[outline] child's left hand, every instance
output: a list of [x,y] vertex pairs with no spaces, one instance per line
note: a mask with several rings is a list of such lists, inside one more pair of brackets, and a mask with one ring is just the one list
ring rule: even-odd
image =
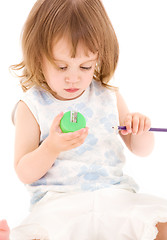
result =
[[146,132],[150,129],[151,125],[151,123],[150,119],[146,116],[139,113],[128,113],[125,118],[123,124],[124,125],[126,126],[126,130],[122,130],[121,133],[123,135],[127,135],[132,133],[134,135],[140,135]]

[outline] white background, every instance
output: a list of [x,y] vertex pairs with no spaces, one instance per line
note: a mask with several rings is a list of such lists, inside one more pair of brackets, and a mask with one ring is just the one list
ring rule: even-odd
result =
[[[160,0],[103,0],[105,6],[115,29],[120,45],[120,55],[118,67],[115,76],[115,84],[119,87],[122,94],[132,112],[138,111],[147,115],[152,119],[152,127],[167,127],[167,113],[166,109],[167,97],[166,91],[167,83],[167,26],[166,1]],[[11,75],[8,70],[9,65],[17,63],[21,60],[20,33],[24,22],[35,0],[7,0],[1,2],[0,29],[0,69],[1,77],[0,86],[1,90],[0,97],[0,107],[1,111],[0,118],[0,207],[0,219],[7,218],[10,226],[14,227],[24,218],[28,211],[29,203],[29,196],[24,186],[18,179],[14,172],[13,165],[14,131],[14,127],[11,121],[11,114],[13,106],[19,98],[21,91],[19,84],[19,80]],[[125,171],[133,177],[139,183],[141,192],[152,194],[160,197],[167,198],[167,133],[155,133],[156,142],[154,151],[149,157],[141,158],[135,156],[125,149],[125,153],[127,157],[127,162],[125,166]]]

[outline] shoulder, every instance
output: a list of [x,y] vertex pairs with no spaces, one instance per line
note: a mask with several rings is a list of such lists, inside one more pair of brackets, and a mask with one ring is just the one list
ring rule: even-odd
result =
[[12,121],[15,126],[16,121],[16,117],[17,117],[17,119],[19,114],[19,119],[23,114],[23,116],[32,115],[33,117],[37,114],[34,113],[36,112],[35,108],[37,95],[40,95],[40,90],[39,88],[34,86],[35,87],[33,87],[29,89],[25,92],[22,93],[18,102],[16,103],[12,112]]
[[116,94],[117,102],[119,102],[123,101],[123,98],[119,90],[115,92],[117,93]]
[[117,104],[120,117],[121,118],[125,117],[126,114],[129,113],[129,110],[127,105],[123,97],[119,91],[116,92]]
[[34,115],[28,106],[24,101],[20,100],[16,105],[14,110],[13,113],[13,118],[12,118],[14,125],[17,125],[21,123],[19,122],[24,122],[24,123],[28,122],[31,126],[32,123],[35,123],[35,125],[38,125],[37,121]]
[[46,90],[40,87],[36,86],[33,87],[28,90],[28,91],[23,94],[21,100],[22,100],[28,104],[31,105],[31,104],[35,105],[39,107],[43,107],[43,106],[52,104],[55,100],[55,99],[52,95],[51,93],[50,93]]
[[112,86],[111,89],[109,84],[109,87],[104,86],[100,81],[94,80],[92,83],[92,87],[94,90],[96,95],[106,94],[111,95],[116,97],[116,93],[117,91],[113,89],[112,90]]
[[46,93],[44,93],[45,91],[41,88],[37,86],[34,86],[32,87],[22,94],[21,99],[31,98],[32,99],[40,98]]

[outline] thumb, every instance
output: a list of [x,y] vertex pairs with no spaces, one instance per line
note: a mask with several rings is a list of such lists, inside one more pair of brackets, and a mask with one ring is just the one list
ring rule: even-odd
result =
[[56,116],[53,121],[50,129],[52,131],[54,131],[59,128],[61,118],[63,117],[63,112],[62,112]]

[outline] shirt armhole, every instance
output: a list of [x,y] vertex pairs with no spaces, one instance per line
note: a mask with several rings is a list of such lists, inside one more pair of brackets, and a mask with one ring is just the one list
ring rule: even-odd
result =
[[23,96],[15,105],[13,109],[11,119],[12,117],[12,122],[15,126],[15,122],[16,118],[15,120],[16,116],[16,113],[17,107],[20,101],[23,101],[27,106],[33,115],[39,125],[39,120],[36,108],[35,107],[31,102],[26,96]]

